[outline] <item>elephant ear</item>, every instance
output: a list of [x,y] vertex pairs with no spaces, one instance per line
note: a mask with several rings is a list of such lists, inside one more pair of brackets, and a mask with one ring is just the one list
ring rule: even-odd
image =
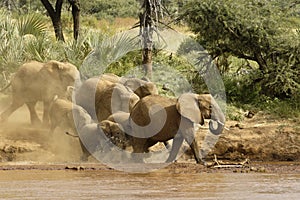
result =
[[198,96],[197,94],[189,93],[184,93],[186,94],[182,94],[177,100],[176,107],[179,113],[184,117],[190,120],[195,123],[203,125],[204,123],[204,119],[199,108]]
[[[129,104],[129,91],[130,89],[121,84],[116,83],[114,87],[113,88],[112,96],[111,101],[111,105],[112,113],[115,113],[121,110],[127,112],[129,112],[129,109],[126,109],[122,107],[122,105],[127,103],[128,106]],[[128,102],[122,102],[126,99],[128,99]]]

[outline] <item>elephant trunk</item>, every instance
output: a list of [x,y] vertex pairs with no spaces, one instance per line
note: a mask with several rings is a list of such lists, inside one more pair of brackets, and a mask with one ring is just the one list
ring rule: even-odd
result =
[[212,112],[211,119],[209,123],[209,129],[212,134],[217,135],[221,134],[225,125],[225,116],[221,109],[216,102],[213,102],[213,107]]
[[224,123],[222,123],[222,122],[218,120],[216,121],[217,123],[217,127],[215,128],[213,124],[213,120],[210,120],[209,124],[209,128],[210,132],[214,134],[214,135],[218,135],[222,133],[224,127]]

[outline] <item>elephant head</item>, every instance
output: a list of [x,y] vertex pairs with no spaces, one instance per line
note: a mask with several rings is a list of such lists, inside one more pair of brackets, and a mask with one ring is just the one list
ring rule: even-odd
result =
[[135,94],[136,94],[141,98],[142,98],[148,95],[154,95],[158,94],[158,91],[156,86],[154,83],[149,81],[143,80],[136,78],[128,78],[130,79],[126,79],[125,83],[124,81],[124,86],[126,86],[133,90]]
[[125,133],[122,129],[119,124],[108,120],[103,120],[99,124],[103,132],[109,140],[111,142],[115,145],[121,149],[126,149],[126,147],[130,146],[129,141]]
[[41,80],[41,81],[45,82],[45,84],[40,86],[48,95],[49,97],[46,96],[45,98],[52,98],[54,93],[60,97],[65,97],[69,86],[73,86],[75,90],[76,89],[81,85],[80,77],[80,73],[79,72],[75,66],[69,63],[65,62],[60,62],[53,60],[43,64],[43,66],[39,72],[39,76]]
[[[218,135],[221,133],[224,127],[225,119],[225,117],[221,109],[213,97],[209,94],[201,94],[201,95],[190,93],[185,93],[180,96],[177,101],[176,106],[177,109],[180,114],[184,117],[195,123],[203,125],[204,123],[204,119],[211,119],[209,123],[209,129],[213,134]],[[217,122],[217,127],[215,128],[213,124],[213,121]]]

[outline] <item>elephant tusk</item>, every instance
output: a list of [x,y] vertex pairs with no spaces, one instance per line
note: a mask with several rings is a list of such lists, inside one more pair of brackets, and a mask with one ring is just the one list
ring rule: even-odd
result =
[[225,127],[225,124],[218,120],[217,119],[217,123],[218,123],[223,126],[225,130],[231,130],[229,128]]
[[217,119],[217,123],[218,123],[223,126],[225,126],[225,124],[218,120]]

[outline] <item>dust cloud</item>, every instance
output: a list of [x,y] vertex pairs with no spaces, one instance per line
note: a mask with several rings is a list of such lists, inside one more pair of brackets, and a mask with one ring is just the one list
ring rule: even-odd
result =
[[[78,138],[74,138],[65,134],[65,130],[59,127],[55,129],[54,133],[50,133],[49,128],[40,126],[33,126],[30,121],[30,115],[27,107],[24,105],[17,110],[9,117],[7,121],[0,124],[0,162],[14,161],[15,162],[47,162],[51,163],[60,162],[80,162],[81,150]],[[9,105],[11,101],[10,95],[6,95],[0,94],[0,113],[2,113]],[[36,108],[39,118],[42,119],[43,109],[42,103],[38,103]]]

